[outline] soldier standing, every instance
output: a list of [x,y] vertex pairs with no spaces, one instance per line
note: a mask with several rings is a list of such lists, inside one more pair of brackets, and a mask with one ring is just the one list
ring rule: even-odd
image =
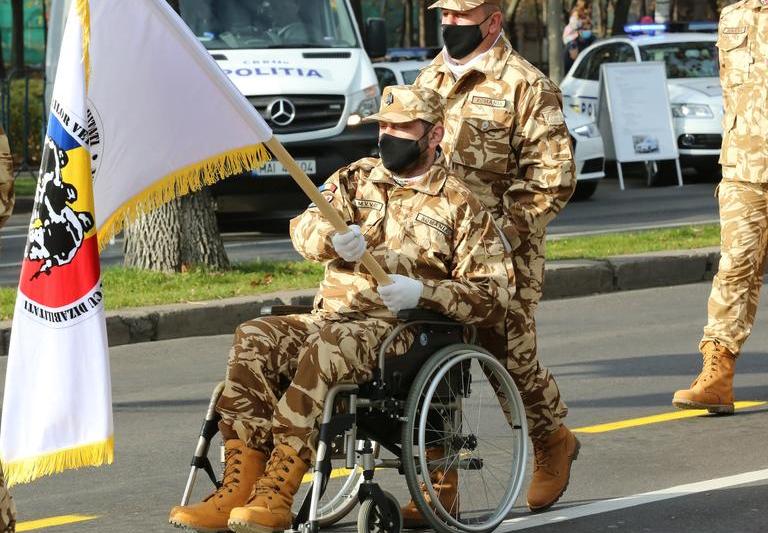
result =
[[[537,359],[534,312],[541,297],[544,270],[546,226],[566,204],[576,186],[572,149],[562,110],[562,98],[557,86],[516,52],[503,34],[501,0],[439,0],[429,8],[442,8],[444,50],[420,75],[415,84],[436,90],[446,99],[445,134],[442,145],[450,170],[470,188],[494,217],[513,249],[516,295],[508,312],[505,332],[497,331],[497,338],[506,338],[506,345],[495,350],[507,353],[507,367],[515,380],[525,402],[529,429],[535,452],[535,471],[527,496],[528,507],[539,512],[555,503],[566,489],[570,476],[571,464],[578,454],[579,442],[561,422],[567,412],[553,376]],[[404,511],[406,520],[415,508],[410,505]]]
[[[14,204],[13,183],[13,169],[12,158],[7,137],[4,131],[0,127],[0,229],[5,224],[12,212]],[[0,468],[0,533],[13,533],[15,529],[15,506],[10,494],[6,488],[4,476]]]
[[689,389],[677,391],[673,398],[673,406],[683,409],[703,408],[715,413],[732,414],[734,410],[733,379],[736,359],[753,326],[763,275],[768,244],[768,146],[766,142],[768,115],[768,100],[764,94],[768,83],[768,0],[743,0],[722,9],[717,45],[720,59],[720,73],[724,102],[723,142],[720,159],[723,177],[718,189],[721,230],[721,256],[718,272],[714,279],[708,305],[708,320],[699,347],[703,357],[702,370]]
[[[339,234],[313,205],[290,223],[294,247],[307,259],[327,264],[312,314],[262,317],[239,325],[230,355],[224,391],[217,405],[226,452],[223,485],[201,503],[172,509],[170,523],[199,531],[282,531],[290,527],[292,500],[314,456],[325,395],[333,384],[369,381],[377,361],[378,346],[397,324],[396,313],[402,309],[421,307],[437,311],[460,322],[488,325],[502,322],[509,299],[508,279],[511,265],[492,218],[462,183],[448,174],[438,154],[442,134],[442,98],[430,89],[395,86],[385,89],[380,113],[366,119],[380,121],[381,160],[367,157],[337,171],[321,188],[323,195],[349,225],[349,231]],[[448,511],[458,516],[458,473],[455,466],[443,472],[438,497]],[[387,272],[391,272],[392,285],[378,286],[359,261],[366,247]],[[394,342],[392,355],[404,354],[412,340],[408,334]]]

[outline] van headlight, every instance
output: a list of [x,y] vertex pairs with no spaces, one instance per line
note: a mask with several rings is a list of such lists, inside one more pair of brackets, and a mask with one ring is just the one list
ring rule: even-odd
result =
[[711,109],[708,105],[700,104],[672,104],[671,107],[673,117],[678,118],[699,118],[703,119],[708,118],[713,118],[713,114]]
[[573,130],[574,133],[582,137],[589,138],[595,138],[600,136],[600,132],[595,123],[590,123],[578,127]]
[[348,126],[356,126],[360,124],[362,119],[375,113],[378,111],[380,95],[377,85],[372,85],[351,96],[352,105],[355,106],[355,102],[357,102],[354,112],[350,114],[347,123]]

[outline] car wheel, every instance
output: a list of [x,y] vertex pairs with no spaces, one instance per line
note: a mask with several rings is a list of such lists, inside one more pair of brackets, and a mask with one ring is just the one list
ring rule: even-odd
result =
[[588,180],[586,181],[578,181],[573,195],[571,200],[578,201],[583,201],[588,199],[592,197],[596,190],[599,184],[599,180]]

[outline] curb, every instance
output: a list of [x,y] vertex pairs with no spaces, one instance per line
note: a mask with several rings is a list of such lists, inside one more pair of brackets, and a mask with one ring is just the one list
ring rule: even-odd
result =
[[[666,252],[614,257],[599,261],[559,261],[548,263],[546,267],[543,297],[548,300],[640,289],[695,283],[712,279],[716,271],[720,255],[718,247],[686,251]],[[275,305],[311,305],[316,290],[306,290],[278,292],[258,296],[240,297],[204,302],[166,305],[107,312],[107,331],[110,346],[188,337],[232,334],[238,324],[260,315],[262,306]],[[7,355],[12,321],[2,321],[0,325],[0,356]]]

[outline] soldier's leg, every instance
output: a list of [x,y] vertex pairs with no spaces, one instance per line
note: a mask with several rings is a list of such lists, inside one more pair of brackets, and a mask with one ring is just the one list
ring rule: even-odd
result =
[[370,379],[377,362],[377,347],[394,326],[392,322],[373,319],[328,321],[315,333],[308,338],[299,358],[297,370],[291,383],[277,405],[272,424],[275,447],[267,465],[265,476],[257,482],[253,498],[245,506],[232,510],[229,527],[236,531],[253,531],[282,530],[290,527],[292,518],[291,507],[302,478],[314,460],[318,434],[318,426],[328,391],[334,385],[344,383],[360,383]]
[[552,506],[563,494],[569,484],[572,461],[578,456],[580,443],[562,422],[567,413],[567,408],[561,397],[556,381],[548,369],[539,363],[537,353],[535,313],[542,294],[545,257],[545,236],[543,232],[523,241],[520,247],[515,250],[513,258],[516,278],[516,296],[509,309],[506,322],[508,343],[507,366],[519,389],[525,406],[530,436],[533,442],[535,457],[534,474],[527,495],[528,506],[533,511],[542,511]]
[[293,374],[301,347],[309,335],[318,329],[320,319],[312,315],[292,315],[281,317],[266,317],[254,319],[238,326],[229,356],[225,387],[216,407],[221,419],[219,425],[225,444],[225,464],[222,486],[199,504],[173,507],[168,521],[173,525],[199,531],[227,531],[231,510],[246,503],[258,479],[264,475],[267,459],[272,450],[271,419],[278,400]]
[[545,239],[543,234],[532,236],[523,242],[514,253],[514,268],[516,279],[516,294],[507,316],[506,330],[507,348],[507,366],[521,394],[525,406],[530,437],[535,441],[544,439],[558,431],[567,412],[567,407],[562,399],[556,381],[548,369],[538,361],[535,313],[542,295],[545,258]]
[[722,181],[718,194],[721,224],[721,257],[708,302],[708,321],[699,347],[703,357],[702,371],[695,379],[689,389],[677,391],[673,398],[673,406],[684,409],[707,409],[711,412],[729,414],[734,412],[733,379],[736,359],[753,326],[762,284],[768,241],[768,186],[741,182]]
[[4,475],[0,467],[0,533],[14,533],[16,524],[16,512],[14,502],[6,486]]

